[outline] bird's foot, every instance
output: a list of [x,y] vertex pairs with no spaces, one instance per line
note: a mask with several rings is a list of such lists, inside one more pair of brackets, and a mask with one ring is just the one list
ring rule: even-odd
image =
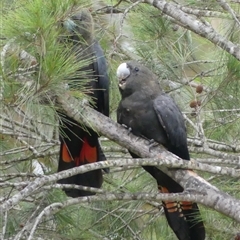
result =
[[155,142],[155,140],[153,139],[149,140],[148,139],[149,148],[149,152],[151,152],[151,149],[155,147],[159,146],[159,143]]
[[132,128],[127,126],[128,125],[122,124],[122,126],[128,130],[128,135],[132,132]]

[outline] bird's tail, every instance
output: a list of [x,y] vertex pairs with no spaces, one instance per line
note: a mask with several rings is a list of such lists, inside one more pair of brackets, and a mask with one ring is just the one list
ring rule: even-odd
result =
[[[99,144],[98,137],[94,134],[91,136],[86,132],[85,136],[82,134],[81,138],[75,135],[71,135],[71,139],[65,138],[60,139],[61,141],[60,154],[59,159],[58,172],[86,164],[104,160],[106,159]],[[103,182],[102,171],[101,169],[96,170],[66,178],[59,180],[58,183],[65,184],[73,184],[80,185],[88,187],[100,188]],[[75,197],[86,196],[96,194],[92,192],[76,189],[67,189],[63,189],[67,195],[71,197]]]
[[[205,230],[202,219],[201,218],[200,212],[196,203],[184,201],[164,201],[163,204],[165,214],[168,222],[170,226],[178,238],[180,240],[204,240],[205,238]],[[169,190],[165,187],[159,186],[159,188],[160,192],[165,193],[169,193],[174,192]]]
[[[200,212],[196,203],[184,201],[164,201],[163,204],[165,214],[169,225],[172,229],[176,235],[179,240],[205,240],[205,230],[203,222],[201,218]],[[155,178],[158,184],[159,191],[162,193],[174,193],[183,192],[184,189],[176,182],[170,177],[159,169],[155,167],[149,166],[142,167]],[[139,157],[135,154],[130,152],[133,158]]]

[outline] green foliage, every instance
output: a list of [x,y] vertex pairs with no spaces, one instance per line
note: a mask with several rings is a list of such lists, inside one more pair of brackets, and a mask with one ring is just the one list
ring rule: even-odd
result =
[[[6,12],[3,16],[2,35],[20,47],[15,51],[8,55],[8,57],[5,61],[5,71],[6,92],[9,96],[10,93],[9,88],[14,88],[12,95],[16,90],[17,87],[24,96],[28,96],[31,94],[26,86],[20,89],[22,84],[12,76],[22,65],[19,55],[23,49],[35,58],[28,63],[31,67],[31,65],[37,64],[37,70],[35,74],[31,75],[31,79],[35,83],[32,87],[36,88],[32,94],[37,97],[43,93],[44,94],[51,91],[51,89],[56,89],[61,83],[74,77],[76,78],[76,71],[80,68],[88,64],[90,60],[87,60],[76,62],[74,56],[69,53],[69,47],[67,47],[61,39],[64,34],[60,26],[63,19],[70,13],[69,9],[73,9],[75,1],[19,1],[18,3],[12,11]],[[85,75],[82,71],[77,73],[81,76]],[[78,87],[84,91],[83,85]]]
[[[13,137],[11,132],[0,133],[0,147],[2,167],[1,174],[34,173],[32,162],[36,157],[35,153],[49,153],[37,160],[48,169],[47,173],[56,171],[57,154],[50,154],[49,150],[58,149],[58,140],[56,132],[56,108],[52,92],[60,90],[62,84],[68,84],[71,80],[71,87],[65,88],[75,97],[81,99],[85,97],[84,80],[81,85],[73,80],[78,75],[84,76],[84,72],[75,72],[87,64],[89,60],[76,62],[74,56],[69,53],[69,48],[62,40],[66,33],[61,29],[61,21],[78,8],[89,6],[89,1],[65,0],[2,0],[2,23],[0,27],[1,50],[9,44],[4,59],[4,64],[0,63],[1,86],[3,97],[1,101],[3,111],[10,120],[6,129],[10,130],[9,125],[13,126],[18,134]],[[111,113],[114,120],[120,96],[116,79],[116,69],[119,63],[135,57],[149,67],[159,76],[163,88],[172,95],[191,122],[187,122],[189,136],[200,139],[201,135],[192,125],[203,126],[205,137],[211,140],[221,141],[228,145],[237,144],[239,140],[239,111],[234,111],[240,107],[239,87],[240,67],[239,62],[229,54],[224,54],[221,50],[204,39],[179,26],[158,10],[146,4],[140,4],[127,14],[124,23],[127,39],[122,36],[121,41],[126,41],[124,52],[114,41],[119,32],[119,25],[117,21],[110,25],[109,19],[121,18],[117,15],[105,16],[93,11],[97,29],[96,34],[108,59],[109,73],[111,80],[110,91]],[[104,201],[94,203],[69,206],[56,213],[41,220],[34,236],[46,239],[144,239],[154,240],[159,239],[176,239],[168,225],[158,203],[139,201]],[[60,190],[48,190],[44,191],[26,199],[16,208],[9,212],[5,237],[10,238],[20,231],[33,213],[35,218],[50,204],[67,200],[65,194]],[[105,175],[104,190],[111,192],[154,192],[158,190],[153,178],[141,169],[124,171],[119,173],[111,169],[112,173]],[[218,240],[231,239],[240,225],[213,210],[201,206],[201,211],[209,238]],[[212,183],[233,196],[239,198],[239,181],[223,177],[214,176]],[[234,41],[239,42],[239,27],[223,20],[217,26],[222,31],[224,36],[229,37]],[[205,10],[213,9],[220,13],[223,9],[213,1],[189,1],[184,4]],[[27,182],[31,177],[7,176],[7,183]],[[18,191],[15,186],[3,186],[3,196],[7,198]],[[189,102],[194,99],[201,101],[202,105],[196,110],[189,107]],[[18,57],[23,49],[33,57],[24,62]],[[206,90],[198,95],[191,83],[203,85]],[[208,154],[191,153],[191,157],[208,158]],[[121,6],[128,7],[129,3],[122,1]],[[209,174],[202,174],[207,179],[213,177]],[[112,147],[111,142],[103,146]],[[24,77],[19,79],[19,72]],[[105,1],[111,5],[113,1]],[[22,110],[26,115],[21,115]],[[28,147],[33,145],[35,149]],[[0,222],[4,220],[2,215]]]
[[[70,48],[63,40],[64,33],[61,27],[61,21],[65,19],[72,11],[76,11],[76,1],[60,1],[56,0],[49,1],[22,0],[14,2],[5,1],[1,18],[2,22],[0,27],[1,39],[1,77],[0,82],[2,98],[1,100],[2,108],[1,117],[6,116],[5,128],[10,129],[10,134],[5,132],[6,136],[1,134],[0,147],[1,152],[4,156],[0,163],[7,167],[1,168],[0,174],[6,174],[13,173],[13,177],[8,177],[8,183],[15,183],[18,181],[30,180],[27,178],[19,178],[17,174],[27,172],[30,174],[34,172],[32,164],[38,152],[49,152],[51,157],[54,146],[58,147],[58,137],[54,139],[54,134],[57,124],[55,100],[52,94],[53,90],[59,92],[63,84],[68,84],[74,78],[85,76],[85,73],[76,70],[89,64],[90,59],[76,62],[75,56],[71,53]],[[32,213],[37,209],[36,214],[40,213],[49,202],[44,201],[45,194],[35,199],[28,199],[34,204],[28,204],[23,201],[17,216],[10,214],[7,220],[5,237],[11,237],[22,229],[26,220],[30,218]],[[84,81],[80,84],[72,84],[76,89],[66,89],[70,92],[77,98],[82,99],[85,95]],[[15,188],[5,186],[0,196],[8,198],[17,193]],[[52,165],[52,157],[38,158],[38,163],[42,164],[46,169]],[[53,223],[45,222],[44,224],[46,232],[49,231],[49,236],[56,234]],[[81,7],[86,6],[85,1],[81,1]],[[70,217],[64,221],[72,222]],[[23,58],[21,56],[23,49],[25,54]],[[14,126],[12,134],[10,126]],[[57,157],[54,154],[54,163]],[[56,236],[51,239],[60,239]],[[37,210],[38,204],[42,206]],[[1,217],[1,222],[4,222]]]

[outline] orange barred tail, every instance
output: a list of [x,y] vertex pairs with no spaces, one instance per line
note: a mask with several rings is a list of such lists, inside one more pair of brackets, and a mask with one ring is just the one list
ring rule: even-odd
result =
[[[168,222],[170,226],[178,238],[180,240],[204,240],[205,238],[205,230],[201,217],[197,204],[195,203],[184,201],[164,201],[163,204],[165,214]],[[167,188],[160,186],[159,187],[160,192],[165,193],[170,193]]]

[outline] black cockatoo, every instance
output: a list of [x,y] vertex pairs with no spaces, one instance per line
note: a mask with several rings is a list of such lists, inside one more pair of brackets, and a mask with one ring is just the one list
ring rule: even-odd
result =
[[[101,47],[94,37],[94,32],[93,19],[90,13],[87,9],[83,9],[62,23],[63,26],[66,30],[67,36],[64,40],[72,53],[75,55],[76,61],[86,60],[90,62],[86,66],[79,69],[79,72],[86,74],[81,78],[76,73],[76,78],[72,79],[69,84],[69,87],[77,90],[77,85],[84,82],[85,86],[88,90],[89,94],[93,101],[92,104],[93,108],[109,117],[109,81],[106,61]],[[61,146],[60,147],[60,153],[58,171],[61,171],[85,164],[104,160],[106,159],[99,142],[98,135],[96,132],[89,128],[81,125],[67,116],[59,113],[60,119],[60,125],[59,129]],[[103,182],[102,171],[101,169],[59,180],[58,183],[69,184],[74,184],[92,187],[100,188]],[[65,189],[66,195],[73,197],[92,195],[92,192],[74,189]]]
[[[131,129],[132,133],[137,136],[141,136],[148,139],[163,145],[169,151],[183,159],[190,160],[187,144],[187,135],[183,117],[181,112],[171,97],[162,91],[157,76],[150,71],[149,69],[134,61],[130,61],[120,65],[117,70],[117,76],[119,80],[119,87],[122,98],[117,109],[117,119],[118,123],[123,124]],[[179,240],[201,240],[205,239],[205,230],[198,207],[196,203],[182,201],[180,202],[165,201],[163,204],[166,217],[170,226],[175,233]],[[156,179],[160,192],[165,193],[173,193],[182,192],[183,188],[176,182],[167,175],[155,167],[149,166],[143,168],[152,175]],[[130,153],[134,158],[138,157],[134,153]]]

